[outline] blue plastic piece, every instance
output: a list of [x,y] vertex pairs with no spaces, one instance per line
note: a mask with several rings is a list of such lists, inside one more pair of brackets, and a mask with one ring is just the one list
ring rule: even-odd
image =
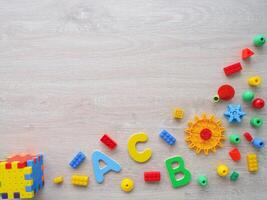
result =
[[265,145],[264,141],[262,139],[258,138],[254,138],[254,141],[253,139],[252,144],[255,148],[260,149],[264,147]]
[[160,134],[159,133],[160,138],[162,138],[166,143],[170,145],[174,145],[176,141],[176,138],[167,131],[166,130],[162,130]]
[[246,114],[242,109],[241,105],[237,104],[238,105],[230,104],[227,106],[227,110],[224,114],[225,117],[228,118],[228,122],[233,123],[239,123],[241,122],[243,118]]
[[86,158],[85,154],[84,154],[81,152],[79,152],[73,159],[69,164],[72,168],[76,169],[84,160]]
[[[115,161],[109,157],[105,154],[97,150],[93,152],[92,157],[93,168],[96,181],[100,184],[101,183],[104,181],[104,175],[109,172],[112,171],[117,172],[117,173],[121,171],[121,167],[120,164]],[[100,167],[100,161],[103,161],[105,164],[105,166],[101,168]]]

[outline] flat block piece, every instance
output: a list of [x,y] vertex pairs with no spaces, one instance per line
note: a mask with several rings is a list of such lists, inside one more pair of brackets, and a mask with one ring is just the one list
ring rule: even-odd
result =
[[229,76],[236,73],[241,71],[242,70],[242,66],[241,66],[240,62],[233,64],[228,66],[223,69],[226,76]]
[[144,172],[144,181],[147,182],[159,182],[161,178],[161,174],[160,171],[148,171]]
[[239,161],[241,159],[241,155],[239,150],[237,148],[233,148],[230,152],[229,150],[229,155],[232,159],[234,161]]
[[251,153],[247,154],[247,163],[248,171],[251,172],[257,172],[258,170],[258,164],[257,155],[254,153]]
[[117,144],[109,135],[105,134],[101,137],[100,141],[104,144],[111,150],[112,150],[116,148]]
[[78,153],[72,160],[69,164],[71,167],[75,169],[84,161],[86,157],[84,153],[80,152],[78,152]]
[[64,179],[64,177],[62,176],[58,176],[54,178],[53,181],[55,184],[59,184],[63,183]]
[[174,145],[176,142],[176,138],[167,131],[166,130],[162,130],[159,135],[161,139],[163,139],[166,143],[170,145]]
[[182,119],[184,116],[184,111],[180,108],[175,108],[173,111],[173,117],[176,119]]
[[89,177],[88,176],[80,175],[72,175],[71,179],[71,183],[76,186],[84,186],[84,187],[88,186],[89,181]]
[[254,55],[254,52],[248,48],[246,48],[242,50],[242,55],[241,56],[243,60],[244,60]]

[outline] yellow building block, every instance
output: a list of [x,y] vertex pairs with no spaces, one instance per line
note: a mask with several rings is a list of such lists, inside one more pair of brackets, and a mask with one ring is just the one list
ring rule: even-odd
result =
[[258,170],[258,164],[257,155],[254,153],[251,153],[247,154],[247,163],[248,171],[251,172],[257,172]]
[[130,156],[134,161],[142,163],[147,161],[151,158],[152,154],[152,150],[150,148],[146,148],[144,151],[138,152],[136,148],[136,144],[140,142],[146,142],[148,139],[147,133],[141,132],[139,133],[138,133],[131,135],[128,141],[128,152]]
[[176,119],[182,119],[184,116],[184,111],[183,110],[179,108],[175,108],[173,111],[173,117]]
[[248,82],[249,85],[255,87],[259,86],[261,84],[262,80],[263,79],[259,76],[251,76],[253,77],[249,77]]
[[71,178],[71,182],[73,185],[80,186],[88,186],[89,181],[89,177],[88,176],[78,175],[73,175]]
[[57,176],[59,177],[55,177],[53,180],[53,181],[55,184],[59,184],[63,183],[64,179],[64,177],[62,176]]

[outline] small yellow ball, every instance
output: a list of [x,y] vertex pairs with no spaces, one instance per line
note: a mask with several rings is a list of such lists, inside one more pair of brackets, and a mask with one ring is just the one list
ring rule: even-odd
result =
[[221,164],[223,165],[219,165],[217,168],[217,174],[222,177],[224,177],[228,175],[229,171],[229,170],[228,166]]
[[128,178],[124,178],[121,182],[121,189],[125,192],[129,192],[133,190],[134,188],[134,181],[132,179]]

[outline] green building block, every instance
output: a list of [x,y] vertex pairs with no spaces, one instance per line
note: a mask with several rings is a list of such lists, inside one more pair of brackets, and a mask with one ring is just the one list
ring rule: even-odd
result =
[[258,128],[262,126],[263,124],[263,118],[259,117],[252,117],[250,121],[251,126],[256,127],[254,128]]
[[263,46],[265,44],[266,40],[265,36],[263,34],[259,34],[255,36],[253,40],[254,45],[260,47],[258,46]]
[[251,102],[253,99],[255,95],[252,91],[248,90],[247,89],[244,93],[243,91],[242,97],[243,101],[247,102]]
[[200,186],[204,187],[208,185],[208,180],[206,176],[201,175],[200,177],[199,175],[197,181]]
[[239,177],[239,173],[235,171],[233,171],[230,176],[230,180],[232,181],[236,181]]
[[240,143],[241,141],[240,135],[236,134],[231,134],[229,137],[230,144],[231,143],[236,145]]

